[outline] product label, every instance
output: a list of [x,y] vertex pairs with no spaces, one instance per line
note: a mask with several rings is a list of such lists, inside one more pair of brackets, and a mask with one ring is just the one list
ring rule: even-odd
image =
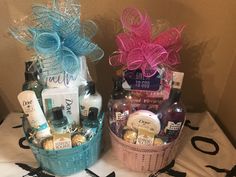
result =
[[116,128],[115,126],[116,130],[116,134],[118,137],[122,137],[122,132],[124,127],[126,126],[128,117],[129,115],[129,110],[127,110],[123,112],[115,112],[115,120],[116,124],[115,122]]
[[22,105],[24,110],[25,115],[26,114],[29,114],[34,111],[35,111],[35,106],[34,108],[33,104],[34,106],[33,101],[32,99],[30,100],[24,100]]
[[46,115],[47,113],[48,108],[49,110],[54,107],[59,107],[63,106],[64,110],[67,114],[67,115],[71,117],[71,119],[77,123],[79,123],[79,106],[78,93],[78,89],[73,87],[74,88],[60,88],[46,89],[42,92],[43,104]]
[[71,99],[66,98],[65,101],[65,107],[66,111],[70,116],[72,113],[72,109],[71,111],[72,108],[71,107],[73,103],[73,100]]
[[51,88],[58,87],[68,87],[72,84],[76,85],[77,77],[75,77],[66,73],[65,71],[63,74],[61,74],[50,76],[47,77],[45,82],[46,82],[48,87],[53,87]]
[[144,77],[141,71],[142,70],[136,70],[132,71],[128,70],[124,71],[124,75],[125,81],[122,85],[124,89],[129,90],[131,91],[131,95],[132,99],[131,102],[133,111],[134,110],[148,110],[153,112],[157,112],[158,108],[162,101],[168,99],[172,84],[173,75],[172,71],[165,68],[159,68],[157,73],[154,76],[150,77]]
[[139,129],[138,131],[138,135],[136,144],[148,145],[152,145],[154,141],[154,139],[155,133],[153,132],[148,131],[144,129]]
[[115,117],[116,121],[124,120],[127,119],[128,115],[129,115],[129,111],[128,110],[126,111],[122,112],[124,113],[119,112],[115,112]]
[[164,130],[165,134],[169,136],[170,137],[177,137],[179,132],[181,128],[182,122],[179,122],[175,123],[171,121],[168,121],[168,123]]
[[154,131],[155,127],[155,125],[153,125],[153,122],[145,120],[140,119],[139,121],[138,119],[138,124],[135,126],[140,127],[141,127],[148,130],[149,131]]
[[72,147],[71,139],[70,134],[66,133],[67,134],[54,134],[53,137],[54,149],[57,150],[68,149]]
[[140,90],[152,90],[154,91],[159,90],[160,86],[160,76],[158,72],[153,76],[151,77],[144,77],[141,70],[137,70],[133,71],[128,70],[124,72],[124,77],[128,84],[131,89]]

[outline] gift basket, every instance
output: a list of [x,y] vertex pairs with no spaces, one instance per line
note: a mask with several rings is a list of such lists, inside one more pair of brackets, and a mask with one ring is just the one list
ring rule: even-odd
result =
[[[42,148],[40,148],[32,142],[30,135],[31,128],[26,118],[23,118],[23,124],[25,136],[26,136],[29,143],[29,145],[35,157],[41,168],[45,170],[50,173],[57,175],[64,176],[70,175],[83,170],[93,165],[99,158],[101,147],[102,128],[102,124],[101,123],[95,136],[88,141],[84,140],[84,138],[78,136],[78,145],[77,145],[72,148],[60,150],[46,150]],[[100,117],[101,121],[103,119],[103,115],[101,113]],[[80,144],[80,141],[87,141],[85,142]]]
[[109,57],[109,62],[111,66],[117,67],[122,66],[114,80],[114,86],[108,106],[109,132],[113,150],[118,159],[128,168],[135,171],[144,172],[151,172],[156,171],[164,167],[170,163],[178,152],[178,145],[185,119],[185,109],[180,99],[181,93],[181,89],[184,73],[175,71],[175,66],[180,63],[178,51],[181,49],[181,36],[184,26],[180,26],[173,28],[163,28],[167,26],[159,22],[153,26],[149,16],[135,8],[125,8],[121,16],[121,22],[125,32],[119,33],[116,37],[116,43],[119,49]]
[[38,162],[43,169],[51,173],[62,176],[69,175],[80,171],[90,166],[96,162],[99,157],[102,132],[103,119],[104,115],[101,111],[102,101],[102,96],[96,91],[95,83],[90,76],[87,64],[87,59],[93,62],[101,59],[104,54],[103,50],[91,40],[97,32],[97,26],[92,20],[80,21],[80,5],[73,0],[54,0],[46,4],[35,4],[32,8],[32,14],[19,20],[16,20],[9,30],[12,35],[18,40],[27,46],[32,52],[32,59],[25,61],[25,81],[22,87],[22,92],[18,94],[18,99],[24,113],[23,124],[23,128],[26,138],[35,157]]

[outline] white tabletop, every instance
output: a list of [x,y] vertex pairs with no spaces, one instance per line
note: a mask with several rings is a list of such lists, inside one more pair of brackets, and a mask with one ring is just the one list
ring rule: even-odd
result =
[[[175,164],[173,170],[181,172],[185,172],[187,177],[225,177],[227,173],[218,173],[214,170],[205,166],[210,165],[222,169],[231,170],[236,164],[236,153],[235,149],[207,111],[203,113],[187,114],[187,120],[191,120],[191,125],[195,127],[199,127],[199,130],[193,130],[188,127],[184,128],[181,150],[175,160]],[[0,165],[1,177],[21,177],[30,173],[14,163],[22,163],[33,168],[37,168],[38,165],[30,149],[23,149],[18,146],[18,141],[23,135],[22,128],[12,128],[21,124],[20,113],[10,113],[0,127]],[[117,177],[148,177],[151,173],[140,173],[132,172],[117,160],[109,146],[104,146],[101,158],[91,167],[89,169],[96,173],[99,176],[104,177],[114,171]],[[195,149],[191,143],[191,139],[195,136],[201,136],[212,139],[219,145],[219,152],[215,155],[211,155],[203,153]],[[214,151],[214,146],[208,143],[198,142],[197,145],[200,149],[207,151]],[[81,172],[70,176],[72,177],[87,177],[91,176],[84,171]],[[106,130],[104,141],[106,145],[109,139],[106,135]],[[170,176],[164,173],[159,176]]]

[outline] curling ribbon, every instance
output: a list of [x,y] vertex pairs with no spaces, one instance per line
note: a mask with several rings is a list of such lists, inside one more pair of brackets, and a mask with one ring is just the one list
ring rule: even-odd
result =
[[103,50],[90,40],[94,37],[97,31],[97,27],[95,23],[90,20],[82,22],[80,20],[80,12],[79,5],[74,2],[74,0],[66,0],[62,2],[58,0],[53,0],[51,6],[38,5],[34,5],[32,9],[33,13],[32,12],[31,22],[28,24],[24,24],[16,25],[10,28],[10,31],[15,38],[21,42],[29,47],[34,49],[37,55],[46,60],[52,60],[52,58],[55,58],[56,63],[52,64],[45,69],[53,71],[59,62],[58,69],[71,75],[76,75],[80,69],[80,62],[78,61],[80,56],[86,56],[92,61],[96,61],[101,59],[104,55]]
[[138,9],[134,8],[125,8],[121,16],[121,21],[123,28],[126,32],[121,33],[116,36],[116,43],[119,49],[113,55],[109,57],[109,61],[110,65],[115,66],[122,66],[128,70],[132,70],[141,69],[144,76],[149,77],[153,76],[157,71],[157,67],[161,65],[172,67],[180,63],[178,51],[181,49],[181,33],[185,26],[181,26],[174,28],[172,28],[159,34],[159,35],[152,40],[151,33],[152,29],[150,17],[146,14],[142,14]]

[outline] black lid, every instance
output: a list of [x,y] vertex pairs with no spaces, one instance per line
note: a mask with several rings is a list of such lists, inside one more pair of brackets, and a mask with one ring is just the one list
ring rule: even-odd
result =
[[25,74],[25,80],[26,82],[31,81],[37,80],[37,73],[35,72],[27,72],[23,73]]
[[181,90],[173,88],[172,87],[170,94],[169,99],[171,103],[172,104],[176,102],[179,102],[181,95]]
[[98,112],[98,108],[92,107],[89,108],[88,119],[91,120],[97,120]]
[[54,121],[55,120],[60,120],[65,119],[63,115],[62,108],[63,107],[56,107],[52,108],[52,113]]
[[122,90],[123,89],[122,85],[123,81],[123,78],[119,76],[115,77],[113,77],[113,80],[114,88],[112,89],[117,90]]
[[95,83],[92,81],[88,81],[87,84],[88,93],[93,94],[95,94],[96,90],[95,87]]
[[112,98],[115,99],[119,99],[126,98],[124,97],[128,94],[127,93],[123,88],[122,86],[123,80],[123,78],[121,77],[115,77],[114,79],[113,77],[114,88],[113,86]]

